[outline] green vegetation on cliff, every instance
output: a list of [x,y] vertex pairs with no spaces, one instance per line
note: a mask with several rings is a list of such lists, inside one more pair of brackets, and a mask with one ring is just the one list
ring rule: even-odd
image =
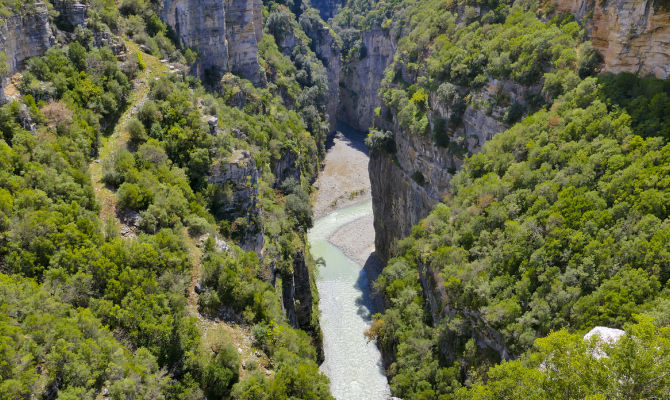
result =
[[[393,144],[394,135],[425,135],[458,155],[463,154],[463,117],[465,110],[508,126],[527,117],[485,144],[480,153],[470,157],[451,181],[449,193],[403,242],[376,284],[388,303],[385,312],[376,316],[369,333],[389,357],[388,372],[393,393],[398,397],[417,399],[466,398],[569,398],[573,395],[558,392],[572,383],[564,380],[551,387],[553,373],[535,369],[556,349],[585,349],[580,335],[597,325],[631,329],[631,336],[612,351],[611,361],[594,362],[583,378],[597,380],[625,350],[636,365],[631,367],[632,383],[649,388],[641,398],[664,394],[668,384],[661,369],[648,368],[649,382],[636,374],[644,372],[644,362],[652,357],[659,366],[668,365],[667,329],[652,328],[648,320],[633,328],[636,314],[652,315],[657,328],[668,325],[670,262],[668,207],[670,201],[667,81],[624,74],[594,76],[601,60],[574,19],[533,2],[440,2],[421,0],[396,2],[354,2],[334,20],[347,29],[380,30],[396,41],[398,48],[379,91],[384,103],[367,141],[373,153],[404,151]],[[575,398],[599,394],[616,397],[630,388],[608,379],[588,387],[574,385]],[[575,369],[590,358],[583,352],[555,362]],[[349,53],[362,51],[359,33],[351,30]],[[516,373],[528,385],[515,387],[510,383]],[[649,355],[650,343],[659,343],[657,355]],[[501,360],[522,358],[496,367]]]
[[[206,87],[184,72],[198,55],[173,40],[171,29],[159,19],[156,2],[125,0],[119,4],[107,1],[90,1],[86,23],[73,27],[51,9],[59,42],[43,56],[28,60],[16,85],[17,96],[0,107],[0,353],[0,398],[24,398],[93,399],[102,395],[117,398],[187,399],[330,398],[327,378],[318,371],[320,332],[316,308],[308,321],[300,326],[284,312],[282,292],[281,280],[293,280],[294,264],[306,263],[305,289],[316,302],[305,235],[312,221],[308,194],[323,153],[327,124],[324,68],[306,46],[288,56],[279,51],[273,36],[266,32],[258,53],[269,83],[263,88],[230,74]],[[226,176],[227,167],[244,169],[241,176]],[[223,332],[227,330],[241,336],[248,332],[248,343]],[[111,33],[111,40],[99,42],[100,33]],[[292,24],[295,34],[305,36],[298,23]],[[105,46],[125,41],[124,48]],[[265,15],[278,6],[267,4]]]
[[[377,284],[392,306],[374,322],[372,333],[384,348],[397,356],[392,368],[392,387],[403,398],[418,393],[450,393],[459,383],[459,376],[485,376],[487,367],[530,349],[536,339],[561,328],[582,333],[597,325],[623,327],[636,314],[650,312],[661,326],[666,325],[670,268],[668,209],[670,202],[670,147],[661,136],[640,137],[632,127],[631,117],[619,108],[609,111],[596,78],[587,78],[556,100],[550,111],[541,110],[486,143],[482,152],[469,158],[451,183],[451,192],[401,245],[400,257],[391,260]],[[444,374],[455,380],[455,385],[445,385]],[[433,294],[430,304],[425,303],[425,292]],[[661,359],[667,363],[668,353],[661,353]]]

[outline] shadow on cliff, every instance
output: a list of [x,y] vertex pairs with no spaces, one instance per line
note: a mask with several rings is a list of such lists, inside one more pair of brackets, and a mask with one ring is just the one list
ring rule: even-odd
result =
[[361,291],[361,296],[356,299],[356,304],[358,308],[357,314],[366,321],[370,323],[373,313],[382,312],[384,308],[383,300],[382,296],[373,290],[373,285],[376,281],[383,268],[383,264],[376,255],[373,251],[366,261],[360,272],[354,287]]
[[[373,251],[369,256],[359,274],[355,287],[361,291],[361,296],[356,299],[356,304],[358,308],[357,314],[367,322],[371,322],[373,314],[384,311],[384,301],[382,295],[373,291],[373,285],[377,280],[383,269],[384,265]],[[377,366],[382,374],[386,375],[386,370],[394,360],[393,354],[382,348],[376,344],[381,354],[381,361]]]

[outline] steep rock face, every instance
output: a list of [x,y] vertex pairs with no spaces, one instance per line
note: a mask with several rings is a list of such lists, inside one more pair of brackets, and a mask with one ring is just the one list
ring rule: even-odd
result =
[[293,271],[282,277],[282,289],[283,305],[287,318],[292,326],[303,329],[309,329],[311,325],[312,315],[312,296],[309,271],[304,258],[304,254],[300,253],[294,258]]
[[325,21],[333,17],[337,12],[339,8],[343,6],[345,2],[342,0],[311,0],[311,6],[318,10],[321,16]]
[[6,52],[7,60],[9,65],[10,73],[14,73],[20,68],[22,63],[28,58],[41,55],[45,53],[47,49],[54,45],[55,39],[49,23],[49,18],[47,6],[43,2],[38,2],[24,8],[21,13],[14,14],[6,18],[0,18],[0,50]]
[[362,131],[367,131],[372,124],[375,108],[381,107],[381,100],[378,93],[385,69],[391,62],[395,53],[396,45],[386,32],[380,30],[365,31],[362,38],[363,48],[360,59],[350,62],[341,73],[340,88],[340,106],[339,117],[352,127]]
[[[373,203],[375,234],[375,248],[379,257],[385,262],[395,254],[398,240],[410,234],[412,227],[428,214],[435,204],[444,199],[452,176],[461,165],[465,156],[479,151],[484,143],[506,128],[505,124],[480,109],[468,106],[463,113],[462,126],[452,134],[450,144],[446,147],[438,146],[432,137],[414,135],[403,132],[396,122],[392,127],[396,149],[396,154],[378,153],[372,154],[369,164],[369,170]],[[437,104],[437,99],[431,99],[435,105],[429,117],[432,126],[440,119],[447,120],[451,114],[450,110]],[[485,90],[479,97],[487,95]],[[500,86],[504,83],[494,82]]]
[[210,168],[209,182],[216,184],[223,189],[220,197],[217,202],[220,207],[216,210],[212,210],[217,214],[233,221],[237,218],[245,217],[247,225],[243,231],[240,240],[240,246],[246,250],[252,250],[261,256],[264,243],[263,228],[259,228],[255,221],[259,214],[258,197],[258,181],[260,174],[254,159],[248,151],[237,150],[228,158],[215,161]]
[[285,151],[278,160],[272,163],[271,167],[273,174],[275,177],[274,187],[279,187],[287,179],[292,178],[299,182],[301,177],[301,172],[299,167],[297,164],[299,158],[298,154],[291,151]]
[[[433,321],[437,324],[443,317],[453,317],[457,315],[461,316],[464,320],[463,327],[469,330],[468,337],[474,338],[478,347],[491,349],[497,353],[501,360],[506,360],[511,358],[511,354],[504,342],[503,336],[489,325],[477,310],[461,309],[458,310],[445,306],[446,292],[443,280],[438,271],[435,271],[430,265],[420,264],[418,267],[419,277],[422,287],[424,295],[430,307]],[[443,357],[450,360],[455,360],[457,356],[453,340],[444,340],[439,349]],[[444,334],[456,338],[457,334],[447,330]]]
[[340,77],[342,68],[341,51],[340,44],[337,42],[335,34],[327,25],[318,25],[320,26],[303,27],[306,33],[312,40],[310,46],[327,70],[328,78],[329,97],[327,107],[327,111],[329,119],[329,127],[331,132],[334,132],[337,124],[337,113],[339,104],[340,88]]
[[228,64],[230,71],[246,78],[256,84],[261,82],[260,69],[257,52],[258,48],[257,44],[262,38],[262,1],[258,0],[225,0],[226,26],[226,36],[228,44]]
[[57,20],[57,25],[64,25],[67,30],[73,30],[76,26],[84,24],[87,16],[88,6],[85,4],[78,1],[62,0],[52,0],[51,2],[55,8],[59,13]]
[[459,160],[446,149],[434,146],[431,138],[421,137],[401,133],[395,135],[397,153],[393,155],[386,153],[375,153],[371,156],[369,164],[375,233],[375,251],[382,261],[386,262],[396,250],[398,240],[411,232],[411,228],[428,213],[434,204],[443,198],[450,175],[449,170],[459,164]]
[[173,28],[181,42],[186,46],[196,48],[201,56],[194,70],[201,77],[209,73],[220,74],[224,72],[233,72],[257,84],[262,82],[257,53],[257,43],[262,39],[262,18],[261,11],[262,3],[258,0],[165,0],[161,12],[162,19]]
[[651,74],[661,78],[667,78],[670,74],[670,12],[658,7],[659,0],[556,0],[558,11],[569,12],[585,23],[593,45],[604,55],[605,71],[618,72],[626,71],[645,75]]

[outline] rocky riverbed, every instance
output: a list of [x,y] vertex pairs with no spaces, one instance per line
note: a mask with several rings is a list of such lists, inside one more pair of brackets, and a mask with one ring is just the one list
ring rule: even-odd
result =
[[368,174],[368,152],[364,142],[365,135],[345,125],[339,124],[337,134],[328,142],[328,150],[325,160],[323,169],[314,185],[317,190],[314,205],[314,218],[318,219],[338,209],[370,200],[370,180]]
[[363,143],[363,134],[350,130],[346,130],[334,138],[326,158],[324,169],[317,182],[318,190],[315,201],[315,213],[317,220],[308,235],[313,256],[324,260],[325,266],[320,267],[317,282],[320,298],[319,308],[321,315],[320,321],[323,333],[325,361],[321,368],[331,381],[331,391],[338,400],[360,399],[385,400],[389,398],[390,392],[385,374],[381,355],[375,344],[367,341],[364,332],[369,328],[372,314],[379,309],[380,303],[375,297],[371,287],[381,269],[380,264],[374,254],[374,232],[367,165],[368,155]]

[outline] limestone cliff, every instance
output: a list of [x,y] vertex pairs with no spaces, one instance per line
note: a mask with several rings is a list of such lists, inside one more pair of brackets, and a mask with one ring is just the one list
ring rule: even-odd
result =
[[54,7],[59,13],[58,17],[56,19],[56,24],[59,28],[70,32],[73,31],[76,26],[85,24],[88,10],[88,5],[79,1],[63,0],[50,0]]
[[381,107],[381,100],[378,93],[385,70],[392,60],[396,49],[396,44],[385,31],[378,29],[362,32],[362,44],[359,54],[359,59],[349,61],[340,75],[340,103],[339,118],[358,130],[367,131],[372,125],[375,107]]
[[658,0],[556,0],[557,11],[573,13],[577,19],[585,23],[594,47],[600,51],[604,57],[604,70],[614,72],[626,71],[646,75],[651,74],[663,79],[670,76],[670,11],[661,8]]
[[262,0],[225,0],[226,18],[226,36],[228,44],[228,54],[229,58],[228,62],[229,70],[246,78],[256,84],[262,81],[258,59],[258,43],[262,38]]
[[6,52],[7,60],[9,65],[10,73],[14,73],[21,68],[23,62],[30,57],[41,55],[49,48],[55,44],[55,39],[49,21],[49,16],[46,4],[42,2],[36,2],[36,3],[24,5],[21,11],[5,18],[0,18],[0,50]]
[[[501,122],[504,111],[504,107],[493,107],[488,111],[477,105],[487,103],[492,96],[501,89],[510,94],[510,101],[523,102],[527,92],[538,88],[525,88],[508,81],[490,80],[488,88],[476,93],[470,93],[471,100],[462,113],[460,125],[451,132],[448,143],[438,145],[433,137],[414,135],[404,132],[392,114],[393,122],[385,128],[392,131],[396,149],[395,154],[375,152],[371,156],[369,166],[376,238],[375,247],[378,255],[384,262],[394,255],[398,240],[410,234],[411,228],[429,213],[432,208],[448,194],[448,186],[452,176],[460,167],[465,157],[479,151],[482,145],[497,133],[506,129],[506,124]],[[449,120],[455,111],[439,102],[435,94],[430,98],[431,108],[429,119],[432,127],[441,121]],[[384,109],[382,113],[387,114],[390,110]]]
[[221,188],[217,200],[218,208],[212,211],[218,216],[225,218],[233,224],[238,225],[241,217],[245,222],[244,226],[237,226],[233,227],[238,237],[240,245],[244,250],[253,250],[260,256],[265,243],[263,230],[261,225],[257,223],[256,219],[259,215],[258,192],[258,183],[260,172],[254,159],[248,151],[237,150],[231,156],[214,161],[210,169],[209,182],[215,184]]
[[340,87],[340,79],[342,67],[341,50],[341,46],[335,33],[329,26],[320,21],[310,20],[308,24],[301,19],[301,24],[304,31],[311,40],[310,47],[315,53],[326,69],[328,76],[328,84],[329,96],[327,106],[327,112],[329,119],[329,127],[331,132],[334,132],[337,124],[337,114],[339,105]]
[[288,320],[291,325],[297,328],[306,329],[310,329],[312,320],[312,299],[311,282],[309,270],[306,264],[303,252],[295,256],[293,264],[293,270],[282,277],[282,292],[283,306]]
[[256,46],[262,37],[262,1],[256,0],[164,0],[160,16],[176,33],[178,38],[185,46],[197,49],[199,58],[194,71],[201,77],[212,75],[217,76],[225,72],[233,72],[257,84],[263,81],[260,71]]

